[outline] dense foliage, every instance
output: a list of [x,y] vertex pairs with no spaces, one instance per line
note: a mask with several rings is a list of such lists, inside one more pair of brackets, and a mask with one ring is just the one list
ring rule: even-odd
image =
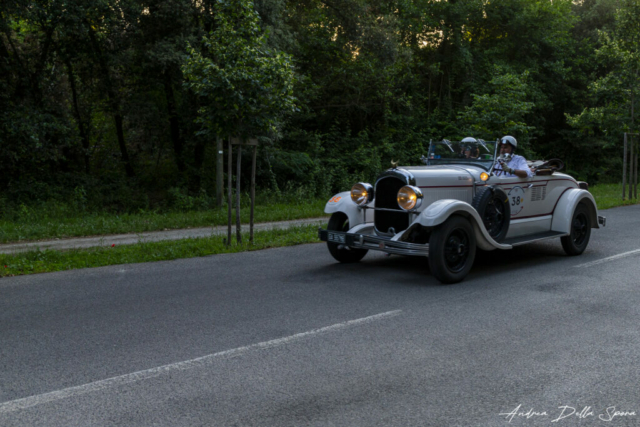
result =
[[637,130],[640,92],[640,5],[638,0],[505,0],[497,2],[482,0],[299,0],[2,0],[0,14],[0,206],[57,199],[115,209],[161,207],[186,197],[213,200],[215,169],[215,138],[236,133],[260,138],[258,181],[263,189],[276,192],[291,188],[322,196],[346,188],[357,179],[370,179],[393,159],[406,164],[417,164],[430,139],[474,136],[492,140],[508,132],[517,137],[527,157],[562,157],[570,172],[592,182],[620,181],[622,132]]

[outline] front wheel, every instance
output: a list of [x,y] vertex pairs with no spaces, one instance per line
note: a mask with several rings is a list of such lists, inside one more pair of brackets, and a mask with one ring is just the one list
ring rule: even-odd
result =
[[582,254],[588,245],[590,239],[591,229],[589,209],[583,203],[579,204],[574,212],[570,228],[570,234],[561,238],[561,241],[563,248],[567,254],[572,256]]
[[[348,246],[333,242],[327,242],[328,249],[332,256],[338,261],[342,263],[353,263],[358,262],[367,254],[368,250],[366,249],[356,249],[348,247]],[[336,212],[330,217],[327,229],[329,231],[341,231],[345,232],[349,230],[349,224],[348,217],[343,212]]]
[[469,272],[474,262],[476,251],[476,240],[472,225],[466,218],[459,216],[452,216],[432,232],[429,242],[429,265],[432,273],[442,284],[450,284],[459,282],[463,280]]

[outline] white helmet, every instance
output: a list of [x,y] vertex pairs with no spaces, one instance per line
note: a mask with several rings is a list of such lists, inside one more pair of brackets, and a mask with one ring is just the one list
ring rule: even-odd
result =
[[465,137],[465,138],[461,140],[461,142],[468,143],[477,143],[477,140],[475,138],[471,137]]
[[501,139],[501,144],[511,144],[514,149],[517,148],[517,140],[512,136],[506,135],[508,136],[503,136]]

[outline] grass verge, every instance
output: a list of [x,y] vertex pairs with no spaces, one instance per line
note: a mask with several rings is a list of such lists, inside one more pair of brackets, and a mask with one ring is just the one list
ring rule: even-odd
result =
[[[69,212],[50,213],[43,210],[32,210],[24,207],[24,212],[17,221],[0,220],[0,243],[59,238],[145,232],[150,231],[227,225],[228,213],[226,209],[179,212],[144,212],[123,215],[99,213],[80,215]],[[254,223],[291,220],[318,217],[322,217],[326,200],[312,199],[302,201],[261,205],[255,206]],[[241,222],[249,223],[250,207],[241,207]],[[235,210],[232,219],[235,225]]]
[[238,245],[234,243],[227,247],[220,236],[204,238],[142,243],[110,247],[99,247],[88,249],[77,249],[65,251],[45,250],[30,251],[18,254],[0,254],[0,277],[59,271],[113,265],[190,258],[217,254],[232,253],[318,242],[317,232],[318,226],[310,225],[280,230],[261,231],[254,233],[254,245],[248,243],[248,233],[243,236],[243,244]]
[[[591,192],[595,199],[599,210],[609,209],[614,207],[638,204],[639,202],[638,198],[622,200],[622,183],[618,184],[601,184],[590,187],[589,191]],[[626,197],[628,197],[628,185],[626,191]]]

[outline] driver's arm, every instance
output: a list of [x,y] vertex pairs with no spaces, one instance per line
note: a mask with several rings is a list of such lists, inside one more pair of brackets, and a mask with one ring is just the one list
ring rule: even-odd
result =
[[511,169],[511,171],[506,171],[513,174],[520,178],[526,178],[529,176],[525,170],[515,169]]
[[532,175],[527,165],[525,159],[521,158],[522,160],[513,165],[513,168],[509,168],[508,166],[502,166],[508,168],[505,171],[513,174],[520,178],[526,178]]

